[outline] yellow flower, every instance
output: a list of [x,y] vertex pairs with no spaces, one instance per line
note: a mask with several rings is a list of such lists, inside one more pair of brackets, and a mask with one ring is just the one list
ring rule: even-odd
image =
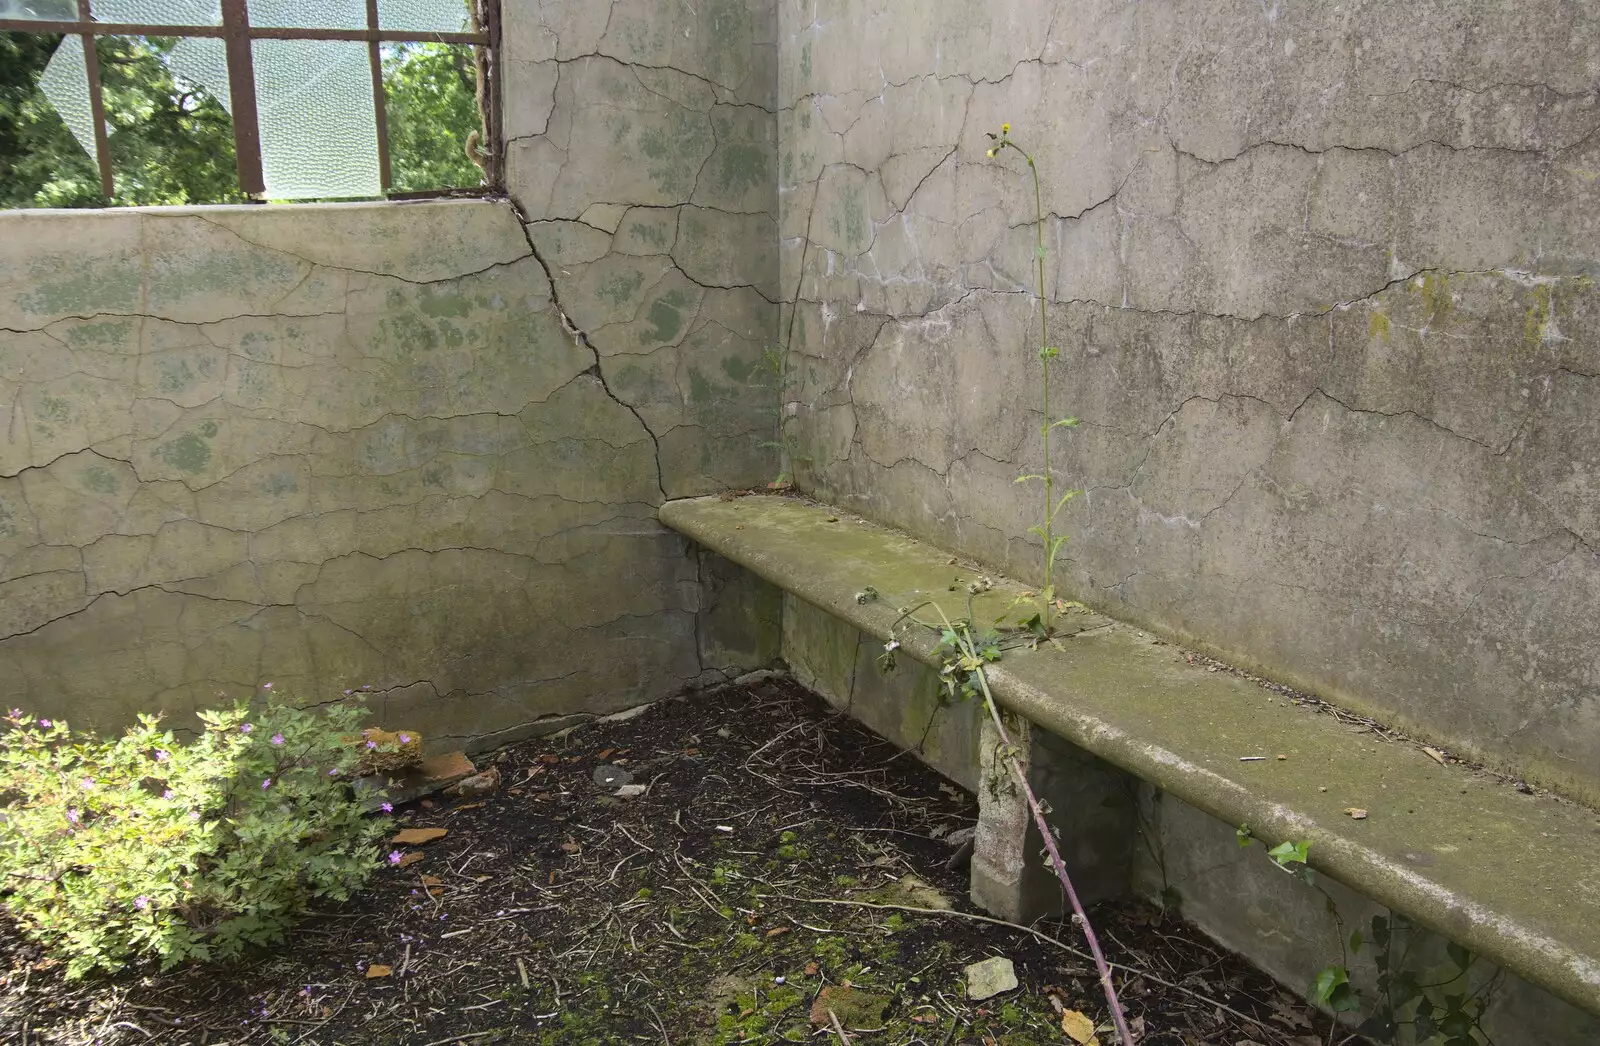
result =
[[1011,126],[1008,122],[1002,124],[1002,134],[1009,134]]
[[997,149],[992,148],[987,151],[988,157],[993,158],[997,154]]

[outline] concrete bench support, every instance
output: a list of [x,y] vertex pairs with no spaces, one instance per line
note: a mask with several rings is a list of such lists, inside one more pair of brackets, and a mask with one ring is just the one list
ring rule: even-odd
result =
[[[1435,762],[1414,745],[1381,743],[1309,708],[1292,705],[1242,678],[1191,666],[1158,638],[1110,619],[1082,615],[1060,649],[1008,652],[989,674],[1001,707],[1029,727],[1030,780],[1051,804],[1071,868],[1088,897],[1113,895],[1132,884],[1140,893],[1182,897],[1184,914],[1293,985],[1339,954],[1320,899],[1232,840],[1233,827],[1247,823],[1264,842],[1304,841],[1353,925],[1384,908],[1468,949],[1522,979],[1495,1006],[1506,1041],[1560,1044],[1600,1040],[1600,811],[1549,797],[1521,794],[1495,778]],[[972,705],[938,701],[936,637],[918,628],[901,636],[900,670],[885,677],[874,663],[903,607],[938,599],[956,617],[965,611],[952,577],[963,571],[941,550],[828,508],[789,497],[669,501],[660,511],[664,523],[782,590],[782,653],[801,681],[980,796],[985,831],[974,866],[974,897],[993,911],[1025,919],[1056,900],[1033,876],[1044,873],[1018,797],[985,790],[984,726]],[[974,603],[977,620],[993,620],[1022,588],[1004,580]],[[1361,821],[1345,814],[1350,806],[1370,811]]]

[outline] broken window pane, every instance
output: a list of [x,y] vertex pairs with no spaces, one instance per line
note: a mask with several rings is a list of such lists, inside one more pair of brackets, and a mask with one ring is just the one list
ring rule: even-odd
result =
[[367,44],[351,41],[299,40],[256,40],[253,45],[263,170],[268,198],[303,199],[379,196],[382,192],[370,63]]
[[71,131],[72,135],[92,160],[98,156],[82,36],[69,35],[62,38],[39,80],[39,88]]
[[[232,117],[204,85],[175,68],[170,58],[181,44],[175,38],[109,37],[98,40],[103,97],[108,123],[116,202],[133,205],[173,205],[243,201],[237,178]],[[220,47],[222,41],[204,41]]]
[[383,49],[383,68],[393,189],[399,191],[478,187],[483,182],[483,172],[467,154],[475,131],[481,139],[481,122],[476,94],[477,83],[474,50],[471,46],[428,43],[386,44]]
[[76,20],[78,14],[76,0],[0,0],[0,18],[32,20]]
[[381,28],[408,31],[465,32],[471,29],[467,0],[378,0],[379,24]]
[[365,0],[248,0],[250,23],[255,26],[278,28],[342,29],[367,28]]
[[100,22],[151,25],[217,25],[221,23],[219,0],[93,0],[92,10],[95,20]]
[[61,36],[0,31],[0,208],[98,206],[104,205],[97,166],[40,88],[40,81],[60,42]]

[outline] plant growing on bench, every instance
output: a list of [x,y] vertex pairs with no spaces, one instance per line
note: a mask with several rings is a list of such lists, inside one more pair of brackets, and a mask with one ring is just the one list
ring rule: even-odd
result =
[[1038,482],[1042,487],[1043,501],[1040,522],[1027,531],[1042,539],[1043,561],[1039,588],[1034,595],[1019,597],[1018,603],[1031,606],[1034,612],[1021,620],[1022,627],[1039,638],[1048,638],[1053,631],[1052,618],[1072,606],[1081,606],[1056,599],[1053,581],[1055,561],[1068,536],[1056,532],[1056,522],[1065,506],[1083,491],[1077,488],[1065,490],[1058,498],[1051,454],[1051,432],[1057,428],[1071,428],[1080,425],[1079,419],[1068,416],[1053,420],[1051,405],[1051,365],[1059,356],[1059,347],[1049,345],[1045,271],[1046,250],[1043,234],[1044,215],[1039,174],[1035,158],[1010,137],[1011,124],[1003,123],[999,134],[987,134],[995,145],[987,151],[991,160],[1012,149],[1024,158],[1031,176],[1035,203],[1034,254],[1040,337],[1037,353],[1040,369],[1042,464],[1040,473],[1021,475],[1015,482],[1022,484]]
[[[1349,962],[1371,942],[1377,971],[1377,998],[1371,1012],[1358,1028],[1361,1033],[1391,1042],[1401,1027],[1410,1027],[1414,1046],[1487,1046],[1491,1041],[1480,1025],[1499,974],[1469,991],[1449,992],[1449,988],[1460,985],[1478,960],[1467,949],[1452,942],[1446,948],[1451,974],[1443,980],[1424,982],[1410,968],[1410,951],[1417,931],[1406,919],[1394,914],[1371,918],[1369,939],[1358,929],[1345,936],[1345,922],[1332,895],[1319,884],[1316,871],[1308,866],[1309,842],[1286,841],[1267,850],[1267,855],[1278,868],[1316,889],[1325,899],[1326,909],[1335,922],[1342,954],[1340,962],[1325,967],[1316,974],[1306,994],[1312,1003],[1335,1012],[1359,1012],[1364,1008],[1361,992],[1349,980]],[[1241,825],[1235,833],[1242,848],[1257,841],[1248,825]]]
[[160,728],[159,716],[145,715],[121,737],[109,740],[71,731],[64,720],[37,719],[14,708],[0,737],[0,878],[4,904],[28,933],[66,961],[68,975],[76,978],[96,969],[115,972],[134,960],[155,959],[166,969],[186,960],[226,959],[253,945],[276,943],[314,899],[343,900],[363,885],[380,862],[379,841],[390,825],[387,817],[368,817],[350,785],[365,747],[344,740],[356,732],[362,711],[351,704],[306,711],[276,699],[253,715],[246,704],[198,713],[204,729],[188,743]]

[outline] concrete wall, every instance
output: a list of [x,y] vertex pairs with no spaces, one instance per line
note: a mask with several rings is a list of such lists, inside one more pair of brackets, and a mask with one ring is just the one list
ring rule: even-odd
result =
[[930,5],[906,0],[781,0],[779,77],[781,283],[792,340],[787,437],[802,487],[818,496],[1027,577],[1037,574],[1038,492],[1012,480],[1039,467],[1031,182],[1016,152],[989,161],[985,134],[1011,121],[1016,139],[1038,153],[1047,219],[1049,317],[1059,410],[1084,420],[1059,440],[1058,477],[1087,491],[1062,517],[1071,538],[1056,581],[1090,604],[1590,798],[1600,797],[1600,653],[1592,634],[1600,593],[1600,16],[1592,5],[1549,0],[1445,4],[1366,0],[1344,5],[1218,0]]
[[485,745],[563,723],[568,713],[613,711],[770,658],[776,649],[776,609],[761,611],[744,587],[654,521],[662,499],[766,482],[776,473],[774,396],[757,381],[776,324],[771,5],[711,1],[691,20],[658,21],[653,2],[505,4],[510,201],[0,214],[0,701],[109,730],[144,709],[176,716],[263,685],[319,700],[370,683],[378,718],[424,731],[432,744]]

